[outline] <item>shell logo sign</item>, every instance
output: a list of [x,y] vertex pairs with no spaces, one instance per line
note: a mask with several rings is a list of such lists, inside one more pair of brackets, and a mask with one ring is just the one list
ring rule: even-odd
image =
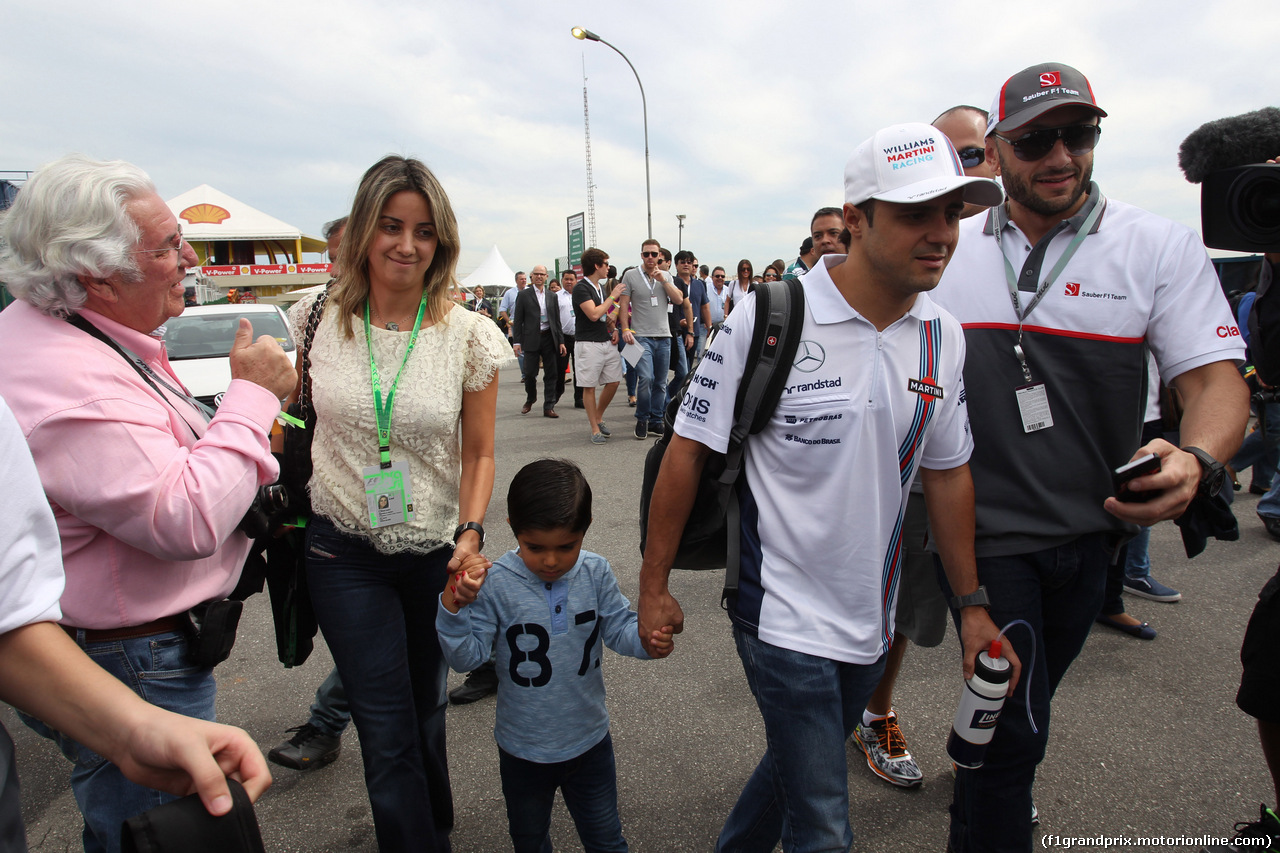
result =
[[209,203],[203,203],[186,208],[177,215],[191,224],[213,224],[217,225],[229,218],[231,214],[225,208]]

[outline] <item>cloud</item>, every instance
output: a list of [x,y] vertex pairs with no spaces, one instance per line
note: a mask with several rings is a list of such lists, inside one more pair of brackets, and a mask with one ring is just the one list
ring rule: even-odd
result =
[[986,107],[1003,79],[1023,66],[1055,58],[1085,70],[1109,113],[1094,173],[1106,193],[1195,226],[1199,195],[1175,170],[1180,139],[1204,121],[1259,108],[1280,89],[1274,47],[1280,34],[1270,3],[1259,0],[1204,4],[1087,0],[1069,6],[928,4],[905,7],[805,2],[596,4],[581,2],[428,4],[379,0],[101,4],[10,0],[0,78],[7,94],[0,138],[6,168],[31,169],[70,150],[134,161],[150,172],[168,198],[204,182],[311,233],[347,208],[361,172],[386,152],[421,156],[449,190],[464,233],[464,274],[496,243],[514,267],[550,262],[565,253],[565,217],[587,209],[582,94],[584,65],[588,81],[598,243],[626,264],[646,234],[644,155],[639,89],[627,63],[605,45],[571,39],[569,27],[584,25],[626,52],[646,87],[654,236],[673,246],[681,239],[675,214],[686,214],[683,242],[709,264],[793,258],[814,209],[840,201],[842,165],[854,146],[881,125],[930,118],[958,102]]

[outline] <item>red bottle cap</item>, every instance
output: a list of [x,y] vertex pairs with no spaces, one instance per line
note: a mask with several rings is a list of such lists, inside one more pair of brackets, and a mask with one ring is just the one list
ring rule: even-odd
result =
[[988,656],[993,660],[1000,658],[1002,651],[1002,645],[1000,639],[995,639],[990,645],[988,652]]

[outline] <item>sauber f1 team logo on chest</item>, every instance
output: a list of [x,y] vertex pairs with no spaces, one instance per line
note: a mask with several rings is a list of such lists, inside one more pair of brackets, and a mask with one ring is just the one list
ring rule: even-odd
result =
[[936,384],[932,378],[926,377],[922,379],[908,379],[908,391],[940,400],[944,399],[944,392],[942,387]]

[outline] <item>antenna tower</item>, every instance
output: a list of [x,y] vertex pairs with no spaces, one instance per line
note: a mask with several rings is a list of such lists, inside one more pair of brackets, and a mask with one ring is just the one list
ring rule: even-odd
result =
[[593,180],[589,118],[589,112],[585,68],[585,55],[583,61],[583,71],[584,85],[583,89],[584,111],[584,120],[586,155],[587,211],[587,243],[589,247],[597,245],[597,230],[594,200],[594,190],[595,186]]

